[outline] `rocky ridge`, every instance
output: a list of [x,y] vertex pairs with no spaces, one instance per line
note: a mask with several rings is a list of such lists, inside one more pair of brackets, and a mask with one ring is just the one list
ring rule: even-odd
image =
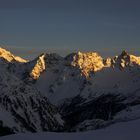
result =
[[81,76],[82,75],[86,77],[89,77],[90,72],[96,73],[96,72],[101,70],[107,67],[113,67],[118,66],[116,67],[123,68],[129,66],[136,65],[140,65],[140,57],[138,57],[134,55],[129,54],[125,51],[124,51],[118,56],[116,56],[113,58],[108,57],[107,59],[102,58],[98,53],[94,52],[84,52],[73,53],[69,55],[64,58],[56,54],[43,54],[38,57],[32,61],[28,61],[21,58],[17,56],[15,56],[8,51],[2,48],[0,48],[0,57],[3,58],[9,62],[18,62],[25,63],[26,68],[27,66],[27,65],[31,63],[33,64],[32,69],[27,70],[29,74],[29,75],[32,79],[36,80],[40,77],[41,73],[45,71],[47,69],[47,65],[52,64],[50,63],[54,64],[60,61],[60,64],[62,61],[62,63],[64,62],[70,65],[70,66],[78,68],[81,72]]

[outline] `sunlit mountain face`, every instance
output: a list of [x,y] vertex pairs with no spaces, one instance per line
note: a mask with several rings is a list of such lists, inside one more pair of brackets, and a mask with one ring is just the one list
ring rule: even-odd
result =
[[98,52],[77,52],[71,53],[64,58],[56,53],[50,53],[44,52],[37,57],[30,61],[15,55],[1,47],[0,49],[0,123],[1,121],[0,130],[0,135],[4,135],[24,132],[70,132],[85,131],[99,129],[121,122],[133,120],[137,120],[140,116],[140,87],[139,89],[140,81],[140,57],[130,54],[126,51],[122,51],[120,55],[112,57],[103,58]]

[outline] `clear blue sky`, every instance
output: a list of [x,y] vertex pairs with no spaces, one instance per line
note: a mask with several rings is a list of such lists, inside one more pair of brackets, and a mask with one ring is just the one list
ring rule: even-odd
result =
[[[0,0],[0,43],[5,45],[12,49],[19,49],[24,50],[30,47],[30,51],[35,52],[39,50],[51,50],[49,51],[57,50],[62,53],[73,50],[82,50],[89,51],[91,50],[114,51],[118,49],[130,49],[136,51],[138,51],[140,47],[140,0]],[[16,50],[17,53],[20,50]]]

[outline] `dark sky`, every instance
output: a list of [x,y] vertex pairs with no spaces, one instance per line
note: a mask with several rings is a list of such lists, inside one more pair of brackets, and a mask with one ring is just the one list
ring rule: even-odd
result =
[[[0,43],[12,49],[20,49],[24,50],[28,48],[34,52],[40,50],[58,51],[61,53],[63,53],[75,50],[83,50],[85,51],[96,50],[104,52],[114,52],[120,49],[126,49],[131,50],[136,52],[140,51],[140,0],[0,0]],[[15,51],[18,52],[18,50]]]

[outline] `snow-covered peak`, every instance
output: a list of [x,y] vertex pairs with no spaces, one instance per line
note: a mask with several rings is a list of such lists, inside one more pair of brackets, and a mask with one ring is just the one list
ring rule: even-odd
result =
[[79,52],[73,56],[73,61],[71,62],[72,66],[80,68],[81,71],[83,75],[85,75],[87,78],[89,75],[89,74],[91,71],[94,72],[101,70],[104,66],[103,61],[103,59],[98,53],[94,52],[89,52],[85,53]]
[[49,54],[45,53],[42,54],[31,62],[28,63],[32,63],[34,65],[30,73],[31,78],[35,80],[37,80],[40,76],[47,68],[48,67],[53,64],[57,64],[60,60],[62,60],[64,59],[60,56],[54,53]]
[[9,62],[16,61],[23,63],[27,62],[28,61],[18,56],[15,56],[10,52],[0,47],[0,57],[4,58],[5,59]]
[[121,67],[119,68],[124,68],[130,66],[136,65],[140,65],[140,57],[138,57],[134,55],[129,54],[125,51],[124,51],[120,54],[122,55],[116,56],[113,60],[113,65],[116,66]]

